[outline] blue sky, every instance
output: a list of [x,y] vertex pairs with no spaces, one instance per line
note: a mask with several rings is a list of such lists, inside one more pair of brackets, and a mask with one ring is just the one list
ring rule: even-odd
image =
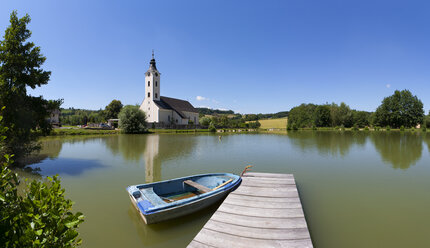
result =
[[0,10],[0,29],[3,37],[5,28],[9,25],[9,13],[16,8],[20,17],[27,13],[33,18],[28,28],[33,32],[31,40],[41,47],[42,53],[48,58],[43,68],[52,71],[51,81],[37,90],[28,91],[33,95],[42,95],[48,99],[64,98],[63,107],[94,109],[104,108],[112,99],[119,99],[125,104],[140,104],[144,97],[144,73],[148,68],[153,48],[161,75],[161,95],[189,100],[193,105],[232,110],[243,113],[264,113],[284,111],[303,103],[345,102],[352,108],[374,112],[384,97],[391,95],[397,89],[409,89],[423,101],[427,113],[430,107],[430,3],[426,1],[309,1],[305,0],[265,1],[32,1],[3,1]]

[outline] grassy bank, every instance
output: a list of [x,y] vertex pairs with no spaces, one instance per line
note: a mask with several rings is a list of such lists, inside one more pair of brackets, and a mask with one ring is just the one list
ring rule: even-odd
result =
[[113,134],[117,134],[121,132],[118,130],[105,130],[87,129],[81,128],[77,129],[73,128],[75,129],[53,129],[50,135],[51,136],[56,136],[75,135],[96,135]]

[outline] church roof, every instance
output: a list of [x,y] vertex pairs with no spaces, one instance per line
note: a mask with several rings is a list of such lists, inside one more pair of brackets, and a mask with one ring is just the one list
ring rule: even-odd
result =
[[153,101],[161,108],[164,109],[171,109],[178,113],[182,118],[186,117],[184,113],[182,111],[199,113],[198,112],[188,101],[167,97],[161,96],[160,101],[156,100]]

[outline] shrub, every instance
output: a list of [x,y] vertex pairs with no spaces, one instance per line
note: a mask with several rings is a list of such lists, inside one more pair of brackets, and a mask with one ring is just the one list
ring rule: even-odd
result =
[[374,129],[375,131],[379,131],[380,129],[380,127],[379,126],[375,126]]
[[426,126],[424,126],[421,128],[422,132],[426,132],[427,129]]
[[341,131],[345,131],[345,129],[344,125],[341,125]]
[[357,125],[354,125],[352,128],[353,131],[359,131],[359,127],[358,129]]
[[[83,222],[84,217],[82,213],[78,212],[74,214],[70,211],[73,204],[71,200],[65,198],[65,191],[61,186],[58,176],[52,178],[48,177],[48,184],[37,180],[32,181],[25,187],[20,187],[18,191],[19,180],[17,174],[12,172],[8,167],[13,163],[12,156],[6,154],[0,161],[0,211],[1,215],[0,222],[0,241],[1,247],[74,247],[80,245],[81,241],[78,237],[77,227]],[[1,126],[0,131],[0,141],[4,141],[5,137],[1,136],[7,128]],[[2,116],[0,116],[0,121],[2,120]]]
[[387,125],[385,129],[387,130],[385,131],[390,131],[391,129],[389,125]]
[[364,129],[365,131],[369,131],[369,128],[366,126]]
[[144,133],[146,130],[146,116],[144,112],[140,110],[138,106],[126,105],[120,112],[118,116],[119,118],[119,125],[121,129],[122,132],[127,133],[135,134],[138,133]]
[[406,128],[402,125],[400,128],[400,131],[404,131],[405,129]]
[[211,122],[208,128],[209,131],[212,132],[216,132],[216,128],[214,124]]
[[312,126],[312,130],[317,130],[317,127],[316,126]]

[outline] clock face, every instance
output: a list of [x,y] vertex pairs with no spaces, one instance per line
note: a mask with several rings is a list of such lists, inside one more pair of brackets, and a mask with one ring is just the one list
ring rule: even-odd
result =
[[150,76],[150,72],[147,72],[147,76]]

